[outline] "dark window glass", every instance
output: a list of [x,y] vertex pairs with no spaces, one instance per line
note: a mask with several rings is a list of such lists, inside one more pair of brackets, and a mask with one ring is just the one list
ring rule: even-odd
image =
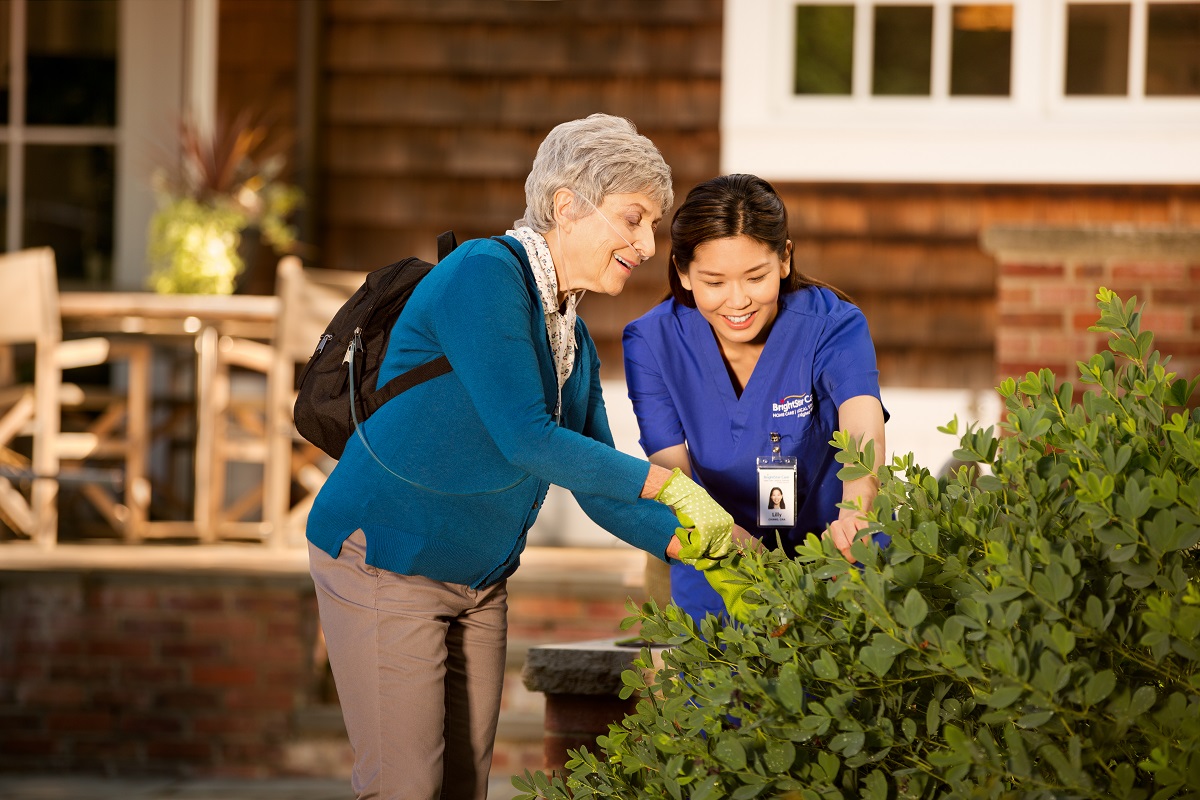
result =
[[28,125],[80,125],[111,126],[116,124],[117,26],[117,0],[37,0],[27,4],[28,23],[26,108]]
[[23,240],[26,247],[49,246],[55,250],[60,282],[65,287],[107,288],[111,284],[114,220],[115,155],[112,146],[90,145],[31,145],[26,148]]
[[854,7],[845,5],[801,5],[796,7],[796,51],[793,86],[794,94],[850,95],[852,90]]
[[874,10],[874,51],[872,92],[876,95],[893,95],[928,96],[931,92],[933,10],[932,6],[877,6]]
[[1065,95],[1091,95],[1112,96],[1126,95],[1128,91],[1128,74],[1131,6],[1127,3],[1109,4],[1071,3],[1067,10]]
[[1200,3],[1169,4],[1152,2],[1148,7],[1148,31],[1145,94],[1149,96],[1200,96]]
[[0,0],[0,124],[9,124],[8,106],[9,102],[11,64],[10,59],[10,0]]
[[968,96],[1009,96],[1011,92],[1013,26],[1013,8],[1011,4],[998,5],[962,5],[953,7],[950,82],[950,94]]

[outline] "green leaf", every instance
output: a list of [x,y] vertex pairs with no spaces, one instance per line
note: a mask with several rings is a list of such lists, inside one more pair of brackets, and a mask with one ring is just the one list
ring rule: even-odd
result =
[[928,613],[929,608],[927,603],[920,593],[914,588],[907,592],[903,605],[896,608],[895,615],[900,623],[910,628],[914,628],[924,621]]
[[1046,710],[1027,714],[1015,720],[1015,724],[1023,728],[1032,729],[1037,728],[1044,724],[1054,717],[1054,711]]
[[823,680],[834,680],[838,678],[839,672],[837,663],[829,651],[826,650],[821,653],[819,659],[812,664],[814,674],[819,678]]
[[1102,701],[1110,695],[1116,684],[1115,674],[1110,670],[1106,669],[1092,675],[1084,687],[1084,700],[1089,705],[1094,705]]
[[932,522],[924,522],[919,525],[917,529],[912,534],[912,540],[915,547],[922,552],[932,554],[936,554],[938,550],[939,531],[936,523]]
[[779,698],[786,709],[799,715],[804,709],[804,694],[796,663],[788,663],[781,667],[776,687]]
[[850,731],[839,734],[832,739],[829,744],[830,749],[836,752],[840,752],[843,756],[848,757],[855,755],[862,750],[865,743],[865,734],[861,731]]
[[768,741],[765,756],[766,765],[773,773],[786,773],[795,761],[796,749],[792,742],[785,740],[772,739]]
[[733,736],[726,736],[719,739],[714,748],[714,754],[718,760],[728,768],[734,770],[743,770],[746,766],[746,754],[745,749],[741,742]]
[[999,709],[1007,708],[1009,706],[1024,694],[1024,689],[1018,686],[1008,686],[993,691],[986,701],[987,705],[992,708]]

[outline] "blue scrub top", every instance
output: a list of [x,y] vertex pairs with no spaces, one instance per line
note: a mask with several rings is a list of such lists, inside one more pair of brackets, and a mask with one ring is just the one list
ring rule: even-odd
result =
[[[880,396],[875,353],[865,317],[857,307],[824,288],[810,287],[780,296],[780,309],[756,366],[740,397],[735,391],[711,327],[698,311],[668,299],[625,327],[623,340],[626,380],[641,434],[640,443],[647,456],[680,443],[688,446],[694,478],[748,531],[774,546],[777,531],[758,527],[757,457],[771,454],[770,432],[780,433],[781,455],[797,457],[796,527],[778,531],[789,555],[810,531],[820,533],[838,516],[842,490],[835,448],[828,443],[838,426],[838,405],[860,395]],[[672,600],[698,619],[706,612],[723,613],[725,605],[700,572],[684,564],[672,565]]]

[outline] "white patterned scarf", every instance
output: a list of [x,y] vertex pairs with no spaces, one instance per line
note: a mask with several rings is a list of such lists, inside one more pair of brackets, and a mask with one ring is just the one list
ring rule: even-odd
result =
[[549,342],[555,359],[560,394],[563,385],[572,372],[576,347],[575,335],[576,307],[582,292],[571,293],[561,309],[558,300],[558,285],[557,276],[546,239],[531,228],[523,226],[505,233],[516,239],[523,245],[528,256],[542,303]]

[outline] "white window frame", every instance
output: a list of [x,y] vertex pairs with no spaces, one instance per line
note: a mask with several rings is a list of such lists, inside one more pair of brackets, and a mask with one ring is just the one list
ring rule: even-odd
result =
[[25,102],[28,3],[35,0],[10,0],[9,56],[11,67],[8,107],[9,123],[0,127],[0,143],[6,147],[8,204],[4,224],[8,251],[16,251],[29,244],[23,241],[25,166],[26,147],[40,145],[97,145],[113,147],[115,163],[113,289],[144,289],[149,272],[145,254],[147,227],[155,206],[150,180],[151,171],[166,159],[174,158],[179,148],[177,124],[185,110],[202,125],[211,125],[215,107],[217,0],[118,0],[118,24],[117,121],[112,127],[26,125]]
[[[779,180],[881,182],[1200,183],[1200,98],[1146,97],[1143,93],[1147,2],[1189,2],[1190,0],[1092,0],[1088,2],[1132,2],[1129,96],[1119,97],[1067,97],[1064,90],[1066,0],[1010,0],[1014,13],[1011,95],[1007,97],[953,97],[949,95],[950,7],[971,0],[725,0],[721,171],[750,172]],[[872,5],[916,3],[934,5],[933,80],[929,97],[876,97],[870,94]],[[817,2],[856,6],[853,90],[850,96],[793,95],[794,6]]]

